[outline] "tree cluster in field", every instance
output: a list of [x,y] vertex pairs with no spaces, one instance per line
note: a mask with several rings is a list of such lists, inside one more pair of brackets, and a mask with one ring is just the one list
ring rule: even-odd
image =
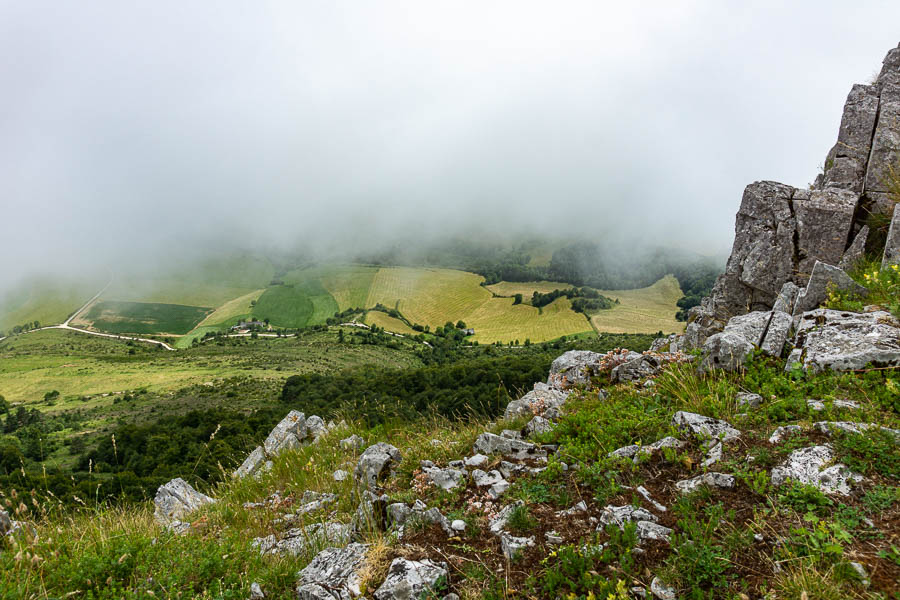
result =
[[10,336],[41,328],[41,323],[36,320],[35,321],[17,325],[8,330],[5,335]]
[[549,304],[561,297],[565,297],[572,300],[572,310],[576,312],[585,313],[593,311],[613,308],[619,302],[602,295],[597,291],[593,289],[585,287],[579,288],[574,287],[566,289],[557,289],[547,293],[534,292],[531,301],[532,306],[540,308]]

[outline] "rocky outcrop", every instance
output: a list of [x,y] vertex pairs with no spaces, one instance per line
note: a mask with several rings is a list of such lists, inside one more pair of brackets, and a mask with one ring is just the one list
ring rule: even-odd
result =
[[592,376],[600,371],[604,355],[593,352],[580,350],[574,350],[564,353],[552,362],[547,384],[558,389],[567,389],[573,386],[587,384]]
[[374,490],[378,485],[379,481],[388,474],[395,465],[400,463],[402,456],[397,448],[384,442],[378,442],[366,450],[361,456],[354,472],[357,482],[367,489]]
[[830,291],[846,291],[854,293],[860,297],[868,296],[868,289],[858,284],[839,268],[822,262],[817,261],[814,267],[806,288],[799,293],[795,304],[793,314],[797,316],[805,312],[815,309],[827,299]]
[[[700,348],[710,336],[722,331],[731,318],[751,312],[771,310],[775,307],[780,290],[787,283],[805,286],[817,262],[849,267],[859,258],[869,238],[864,222],[869,213],[891,214],[894,210],[889,183],[896,169],[900,147],[900,47],[888,52],[879,75],[873,85],[854,85],[845,104],[837,142],[827,155],[824,172],[808,191],[771,181],[754,182],[745,189],[736,219],[734,244],[724,272],[718,279],[710,296],[691,312],[682,345],[686,348]],[[900,224],[895,213],[885,253],[885,263],[900,260]],[[816,307],[808,305],[799,312]]]
[[328,428],[320,417],[313,415],[308,418],[302,413],[292,409],[286,417],[275,426],[262,445],[255,448],[232,475],[237,478],[250,476],[257,476],[271,466],[271,460],[285,450],[297,448],[305,444],[313,443],[326,432]]
[[900,211],[895,210],[893,216],[889,229],[884,252],[882,266],[887,267],[888,265],[900,263]]
[[539,382],[534,384],[534,388],[519,399],[509,403],[505,411],[504,418],[509,419],[521,416],[530,416],[534,415],[545,416],[549,418],[555,418],[559,416],[561,407],[570,393],[546,383]]
[[772,469],[771,480],[773,485],[779,486],[791,481],[814,486],[827,493],[835,493],[847,496],[851,490],[851,484],[862,480],[861,476],[852,472],[844,464],[834,464],[834,453],[830,445],[823,445],[800,449],[791,453],[784,463]]
[[199,492],[181,478],[176,478],[161,486],[158,490],[154,500],[155,508],[154,516],[158,523],[165,526],[180,529],[182,522],[189,514],[205,505],[216,502],[213,498]]
[[386,579],[374,593],[376,600],[415,600],[434,596],[434,588],[439,581],[448,577],[447,564],[442,562],[438,563],[427,559],[419,561],[398,558],[393,560],[388,570]]

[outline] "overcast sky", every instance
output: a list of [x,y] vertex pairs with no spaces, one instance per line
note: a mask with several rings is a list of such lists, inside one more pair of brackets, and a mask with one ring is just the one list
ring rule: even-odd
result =
[[0,1],[0,206],[5,219],[0,267],[0,288],[33,269],[60,267],[74,260],[141,256],[150,261],[191,243],[226,249],[234,238],[290,245],[299,240],[360,244],[411,230],[431,234],[468,225],[501,230],[526,226],[549,232],[626,236],[633,244],[676,243],[705,252],[727,251],[743,186],[761,178],[803,186],[813,180],[837,134],[843,102],[853,83],[868,81],[900,37],[900,2],[727,2],[720,0],[689,2],[431,2],[179,2]]

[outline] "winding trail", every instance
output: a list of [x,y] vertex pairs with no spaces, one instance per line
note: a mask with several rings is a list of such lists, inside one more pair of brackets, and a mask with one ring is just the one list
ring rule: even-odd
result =
[[[22,333],[29,333],[35,331],[58,329],[77,332],[84,334],[120,340],[142,342],[156,345],[170,351],[175,351],[175,349],[166,343],[161,341],[152,339],[95,332],[71,326],[70,322],[82,313],[93,303],[109,288],[112,283],[111,278],[107,285],[77,310],[73,313],[61,324],[42,327],[23,332]],[[0,337],[0,342],[8,338],[8,336]]]

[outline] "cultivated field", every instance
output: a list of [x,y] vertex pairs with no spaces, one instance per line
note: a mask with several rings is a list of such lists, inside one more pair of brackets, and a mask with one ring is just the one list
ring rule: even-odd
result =
[[366,308],[366,301],[378,268],[358,265],[323,266],[317,269],[317,274],[323,286],[332,296],[337,303],[340,311],[352,308]]
[[259,289],[229,301],[219,307],[198,324],[198,327],[209,327],[226,325],[229,326],[238,323],[240,320],[249,318],[252,308],[251,303],[258,300],[261,295],[265,292],[265,289]]
[[542,293],[548,293],[558,289],[563,290],[574,286],[561,282],[544,281],[534,282],[508,282],[504,281],[485,287],[499,296],[511,297],[520,292],[523,296],[523,301],[529,301],[535,291]]
[[93,328],[107,333],[132,333],[141,334],[164,333],[181,335],[190,331],[211,312],[211,309],[173,304],[112,301],[98,301],[91,306],[83,320],[91,323]]
[[492,298],[491,294],[479,284],[484,280],[481,276],[461,271],[447,269],[397,268],[381,268],[375,276],[366,303],[367,308],[379,303],[391,308],[397,308],[410,322],[437,327],[451,321],[463,320]]
[[591,317],[591,322],[597,331],[612,333],[652,333],[660,331],[664,333],[683,333],[685,324],[675,320],[675,314],[678,309],[675,303],[683,295],[677,280],[670,274],[647,288],[631,290],[600,290],[600,293],[610,298],[619,300],[620,304],[609,310],[600,311]]
[[571,310],[571,302],[566,298],[560,298],[540,310],[528,305],[513,305],[513,298],[491,298],[472,313],[463,318],[467,325],[475,329],[473,340],[483,343],[519,341],[523,344],[526,339],[536,342],[554,339],[591,330],[590,324],[584,315]]
[[418,333],[402,321],[379,311],[370,311],[366,314],[365,323],[381,327],[388,331],[408,335],[415,335]]

